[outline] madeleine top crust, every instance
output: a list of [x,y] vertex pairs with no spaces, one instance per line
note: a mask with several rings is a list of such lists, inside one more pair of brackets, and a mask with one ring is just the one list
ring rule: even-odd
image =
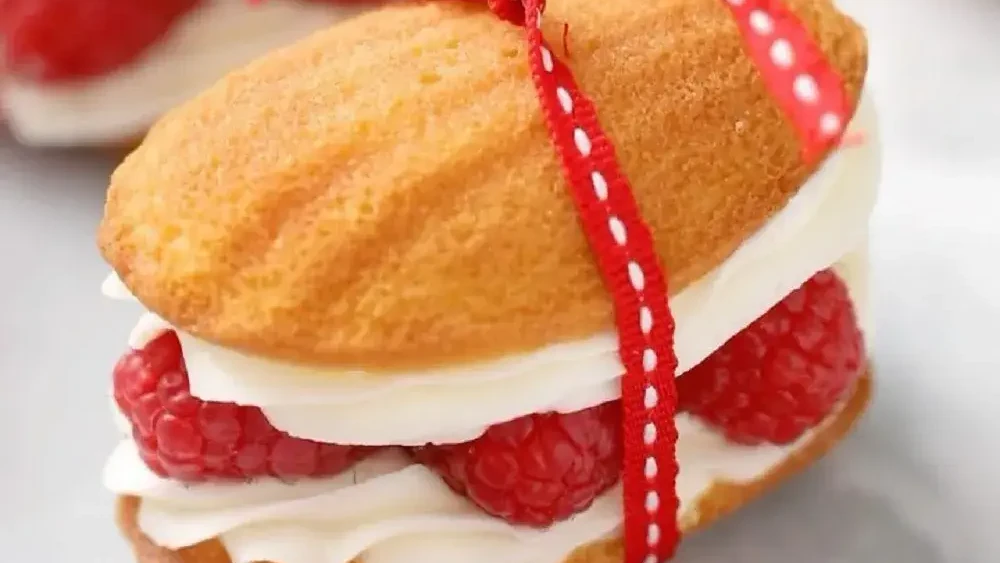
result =
[[[490,357],[590,335],[612,326],[612,304],[591,255],[544,124],[529,73],[523,32],[474,4],[437,2],[382,9],[330,29],[235,72],[194,100],[166,115],[113,174],[99,237],[101,252],[140,301],[176,326],[206,340],[251,353],[300,362],[385,369]],[[646,3],[554,0],[547,7],[545,31],[595,104],[654,237],[674,294],[716,266],[787,201],[813,170],[801,162],[796,132],[777,107],[745,52],[735,23],[721,0],[651,0]],[[845,80],[851,102],[856,105],[867,63],[864,32],[825,0],[785,0],[810,29]],[[569,23],[569,56],[561,52],[562,23]]]

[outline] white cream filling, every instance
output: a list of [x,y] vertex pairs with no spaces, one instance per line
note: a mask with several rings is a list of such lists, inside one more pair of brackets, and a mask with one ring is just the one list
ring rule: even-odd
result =
[[[209,343],[178,331],[190,378],[192,394],[202,399],[258,406],[275,426],[293,435],[325,442],[370,445],[462,442],[476,437],[490,425],[535,412],[551,411],[571,412],[619,398],[619,379],[624,370],[618,356],[616,336],[611,331],[582,341],[550,346],[534,352],[483,363],[407,373],[373,375],[358,371],[316,369],[244,355]],[[678,374],[694,366],[816,272],[836,262],[866,241],[868,219],[875,202],[880,159],[872,107],[864,101],[852,129],[863,128],[869,141],[861,147],[843,148],[759,231],[745,242],[723,264],[670,300],[676,323],[675,349],[679,360]],[[143,316],[130,337],[130,346],[139,347],[170,325],[152,313]],[[130,298],[128,291],[112,274],[103,287],[110,297]],[[864,320],[863,328],[870,331],[870,323]]]
[[[617,534],[622,517],[620,484],[599,497],[590,508],[545,530],[517,527],[486,514],[450,490],[432,470],[410,463],[399,449],[387,449],[355,465],[353,469],[333,478],[286,484],[274,479],[260,479],[250,483],[185,485],[155,476],[142,462],[131,439],[122,442],[108,461],[104,476],[105,485],[117,494],[142,497],[138,526],[159,546],[176,549],[219,537],[234,563],[273,561],[284,563],[346,563],[360,555],[364,563],[470,563],[559,563],[579,546]],[[760,478],[810,439],[816,428],[789,446],[742,446],[728,443],[721,435],[687,414],[680,414],[676,420],[678,431],[677,453],[680,467],[677,483],[681,523],[697,517],[697,502],[716,481],[747,482]]]
[[8,78],[0,83],[0,102],[14,134],[25,144],[54,146],[115,143],[140,134],[165,111],[195,96],[229,72],[276,48],[284,46],[361,11],[365,2],[309,2],[298,0],[270,0],[251,7],[246,0],[208,0],[199,8],[184,17],[163,41],[154,46],[135,63],[110,74],[64,85],[45,85]]

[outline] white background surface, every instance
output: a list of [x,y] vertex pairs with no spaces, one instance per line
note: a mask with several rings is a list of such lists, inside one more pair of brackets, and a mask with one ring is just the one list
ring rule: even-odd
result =
[[[830,457],[774,495],[686,544],[678,563],[937,563],[992,563],[1000,559],[1000,207],[1000,0],[842,0],[842,5],[869,27],[872,56],[870,83],[880,107],[886,147],[883,192],[873,223],[874,297],[877,319],[875,356],[879,377],[877,402],[858,432]],[[135,317],[135,310],[102,300],[98,288],[107,270],[95,250],[93,236],[113,158],[105,154],[32,154],[0,136],[0,441],[0,548],[6,560],[21,563],[125,563],[131,560],[111,524],[111,497],[99,486],[100,467],[116,440],[108,412],[109,373]]]

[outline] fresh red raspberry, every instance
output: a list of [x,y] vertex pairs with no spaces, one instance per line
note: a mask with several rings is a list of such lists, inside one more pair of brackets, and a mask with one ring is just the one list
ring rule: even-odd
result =
[[10,74],[38,81],[55,81],[96,76],[108,73],[132,61],[164,35],[178,19],[199,4],[201,0],[0,0],[0,65]]
[[327,444],[293,437],[273,427],[258,408],[218,402],[206,402],[190,396],[188,377],[176,333],[166,332],[140,350],[131,350],[120,359],[114,369],[114,398],[125,417],[132,423],[133,435],[143,461],[156,474],[186,482],[274,476],[284,479],[326,476],[340,473],[369,451],[364,448]]
[[620,403],[615,402],[569,414],[533,414],[491,427],[484,435],[472,441],[455,445],[429,445],[412,449],[415,458],[438,473],[452,489],[468,498],[488,513],[515,524],[544,527],[569,517],[587,508],[597,496],[610,487],[619,479],[622,459]]
[[722,429],[730,441],[746,444],[769,442],[779,444],[790,443],[823,420],[858,379],[865,356],[863,340],[846,286],[832,271],[824,270],[814,276],[678,380],[679,407]]

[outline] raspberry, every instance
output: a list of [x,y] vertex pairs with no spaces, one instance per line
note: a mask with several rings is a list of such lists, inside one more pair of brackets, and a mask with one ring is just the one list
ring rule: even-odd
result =
[[369,451],[364,448],[327,444],[293,437],[272,427],[260,409],[227,403],[201,401],[189,394],[189,381],[176,333],[166,332],[142,349],[127,352],[114,367],[114,398],[125,417],[132,423],[133,435],[144,463],[157,475],[189,482],[273,476],[285,479],[333,475],[341,472]]
[[437,472],[452,489],[468,498],[488,513],[515,524],[543,527],[567,518],[587,508],[597,496],[610,487],[619,479],[622,459],[620,403],[615,402],[569,414],[546,413],[529,415],[489,428],[485,434],[472,441],[455,445],[428,445],[410,450],[417,460]]
[[96,76],[108,73],[131,62],[166,33],[178,19],[199,4],[199,0],[0,0],[0,65],[11,74],[38,81],[55,81]]
[[846,286],[832,271],[824,270],[814,276],[678,380],[679,407],[722,429],[730,441],[746,444],[770,443],[785,444],[793,441],[825,418],[859,377],[864,357],[864,344]]

